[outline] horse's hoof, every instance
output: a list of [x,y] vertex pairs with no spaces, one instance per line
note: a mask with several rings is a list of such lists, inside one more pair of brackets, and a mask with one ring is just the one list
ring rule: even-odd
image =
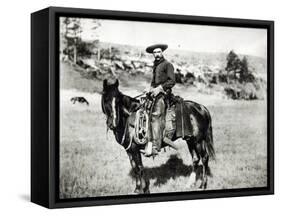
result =
[[150,190],[149,189],[145,191],[144,190],[144,194],[150,194]]
[[207,187],[207,182],[202,181],[202,182],[199,188],[202,189],[204,189],[204,191]]
[[134,191],[135,194],[143,194],[144,192],[144,191],[138,188],[137,187]]

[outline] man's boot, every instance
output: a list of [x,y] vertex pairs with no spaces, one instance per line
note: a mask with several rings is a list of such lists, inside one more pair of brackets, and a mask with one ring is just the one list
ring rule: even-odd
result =
[[165,104],[163,98],[158,98],[156,102],[155,103],[151,118],[151,122],[152,142],[152,146],[149,142],[147,146],[146,156],[150,156],[157,155],[161,150],[161,146],[163,138],[163,133],[165,125],[165,120],[164,116],[165,112]]
[[144,150],[142,149],[139,151],[144,154],[144,156],[148,157],[158,155],[158,151],[151,141],[149,141],[146,146]]

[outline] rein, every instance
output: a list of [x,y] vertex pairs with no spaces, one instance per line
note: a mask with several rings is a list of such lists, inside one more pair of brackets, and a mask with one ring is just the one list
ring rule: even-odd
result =
[[124,114],[125,112],[128,116],[127,118],[125,127],[124,132],[122,138],[121,144],[125,149],[126,151],[130,149],[131,148],[133,136],[130,135],[130,134],[129,132],[130,139],[128,146],[125,148],[123,144],[124,144],[127,131],[128,131],[129,120],[128,120],[131,114],[131,112],[129,112],[124,106],[123,108]]
[[144,92],[134,97],[133,98],[135,99],[142,96],[146,94],[146,92]]
[[[128,131],[128,121],[127,119],[126,124],[123,135],[121,143],[122,146],[125,147],[123,145],[125,140],[127,129]],[[126,151],[130,149],[132,144],[132,140],[133,138],[130,134],[129,132],[130,140],[130,141],[128,145],[125,149]]]
[[[126,121],[124,132],[122,136],[122,140],[120,144],[124,147],[126,151],[127,151],[131,148],[133,137],[129,132],[130,140],[128,146],[125,148],[124,146],[126,135],[127,131],[128,133],[128,128],[129,122],[128,124],[128,119],[131,114],[131,112],[123,106],[121,109],[122,111],[123,109],[124,114],[128,115],[128,117]],[[103,98],[102,99],[102,109],[103,111],[106,115],[107,118],[108,116],[105,109],[105,104]],[[107,134],[109,129],[107,125],[106,136]],[[136,95],[136,98],[141,96],[142,95],[138,95],[137,97]]]

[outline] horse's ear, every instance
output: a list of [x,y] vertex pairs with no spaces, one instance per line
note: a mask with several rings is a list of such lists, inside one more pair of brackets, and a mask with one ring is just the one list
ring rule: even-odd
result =
[[104,79],[103,82],[103,89],[104,91],[107,87],[107,79]]
[[117,78],[116,80],[115,85],[118,89],[119,84],[119,80]]

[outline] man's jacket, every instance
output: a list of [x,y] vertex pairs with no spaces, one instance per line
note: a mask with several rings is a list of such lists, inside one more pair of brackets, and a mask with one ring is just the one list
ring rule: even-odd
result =
[[172,88],[175,84],[175,79],[174,68],[172,64],[165,59],[163,58],[158,61],[154,61],[153,72],[153,76],[152,80],[151,85],[153,88],[157,87],[160,85],[163,87],[164,91],[168,91],[167,90]]

